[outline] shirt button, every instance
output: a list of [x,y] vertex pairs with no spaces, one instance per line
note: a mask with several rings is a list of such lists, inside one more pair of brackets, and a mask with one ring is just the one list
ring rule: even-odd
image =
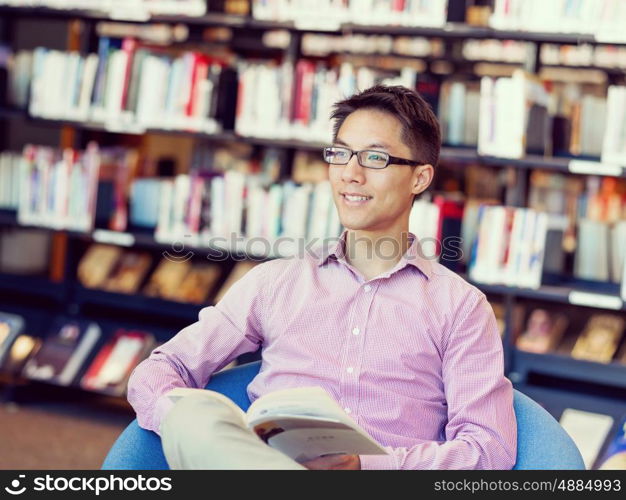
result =
[[360,331],[361,330],[357,327],[355,327],[352,331],[353,334],[355,335],[359,335]]
[[351,412],[351,409],[349,407],[346,407],[345,409],[344,407],[344,411],[348,414],[352,413]]
[[348,373],[353,373],[354,369],[353,367],[348,367],[347,370]]
[[369,285],[365,285],[364,287],[364,291],[367,293],[369,293],[371,291],[372,287]]

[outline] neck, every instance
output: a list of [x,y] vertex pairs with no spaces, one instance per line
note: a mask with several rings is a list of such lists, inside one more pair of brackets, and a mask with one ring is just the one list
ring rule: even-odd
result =
[[408,228],[408,224],[404,227],[396,228],[392,231],[378,231],[348,230],[346,237],[346,259],[350,264],[361,272],[366,279],[370,279],[394,267],[410,247]]

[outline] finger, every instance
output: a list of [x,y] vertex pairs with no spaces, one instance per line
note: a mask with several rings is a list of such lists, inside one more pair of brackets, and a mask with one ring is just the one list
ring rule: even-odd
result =
[[333,455],[329,456],[319,457],[318,458],[302,463],[302,465],[312,470],[324,470],[329,469],[333,467],[347,463],[350,459],[350,455]]

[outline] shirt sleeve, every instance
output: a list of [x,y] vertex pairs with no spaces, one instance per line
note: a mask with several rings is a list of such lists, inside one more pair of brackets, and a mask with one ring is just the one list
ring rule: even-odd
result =
[[511,469],[516,462],[517,439],[517,427],[513,404],[512,384],[504,375],[503,347],[493,311],[482,292],[469,296],[457,315],[458,320],[449,333],[443,340],[442,361],[442,375],[448,408],[448,422],[444,431],[446,442],[429,441],[409,448],[387,448],[389,455],[365,455],[360,457],[362,469]]
[[178,332],[173,338],[155,350],[133,370],[128,383],[128,400],[136,412],[139,426],[160,434],[160,423],[172,404],[164,395],[171,390],[178,387],[204,388],[211,376],[241,354],[256,351],[263,340],[264,289],[267,285],[265,264],[259,264],[234,283],[218,304],[202,309],[196,322]]

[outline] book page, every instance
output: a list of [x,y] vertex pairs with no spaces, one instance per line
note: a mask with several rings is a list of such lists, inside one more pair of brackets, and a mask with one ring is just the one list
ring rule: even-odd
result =
[[248,410],[247,415],[249,426],[252,427],[257,423],[281,417],[292,417],[325,420],[351,425],[355,424],[336,401],[329,396],[325,390],[320,387],[302,387],[276,391],[265,395],[253,402]]
[[247,413],[248,425],[262,440],[297,461],[303,462],[320,456],[339,453],[352,454],[387,454],[385,450],[341,408],[339,404],[321,387],[304,387],[273,392],[260,398],[252,404]]
[[325,455],[338,454],[378,455],[388,453],[374,441],[369,441],[353,429],[347,428],[343,429],[321,428],[303,428],[287,430],[278,433],[269,438],[267,442],[272,447],[280,451],[296,461],[302,463]]
[[568,408],[563,413],[560,420],[561,425],[572,438],[576,444],[582,456],[587,470],[591,469],[602,446],[613,424],[613,418],[607,415],[588,412]]

